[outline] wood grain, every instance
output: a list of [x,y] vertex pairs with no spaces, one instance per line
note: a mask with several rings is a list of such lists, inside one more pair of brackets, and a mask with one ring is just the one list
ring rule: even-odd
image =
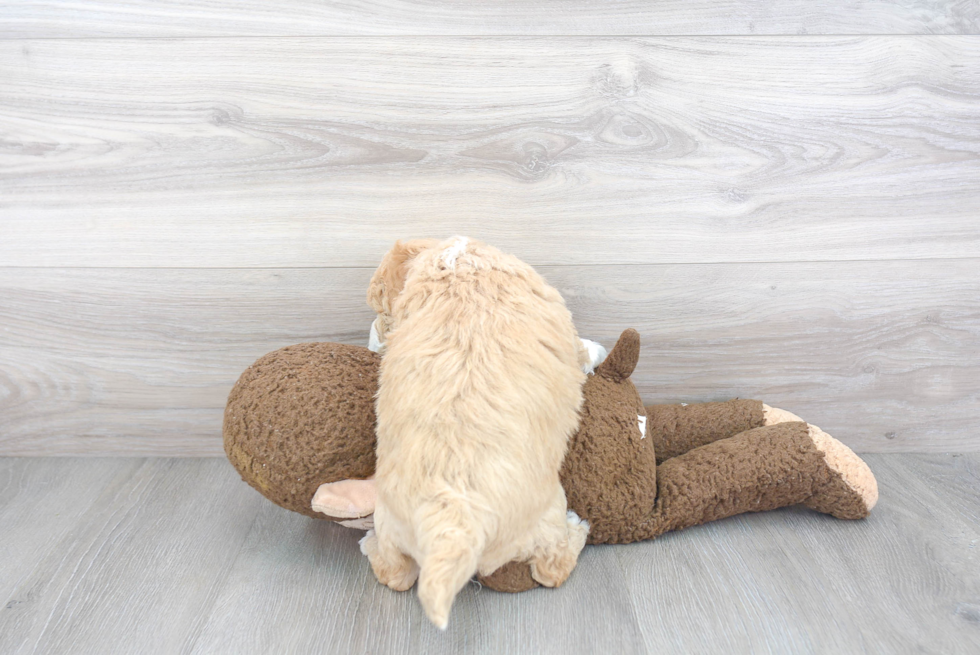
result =
[[797,508],[742,516],[667,535],[651,542],[615,547],[615,555],[626,574],[630,591],[649,651],[707,652],[716,650],[720,638],[732,652],[855,653],[883,652],[968,653],[980,646],[978,623],[980,584],[977,577],[980,506],[980,470],[976,456],[868,456],[868,462],[878,478],[881,500],[866,522],[845,522]]
[[0,211],[3,215],[0,264],[10,266],[231,267],[373,266],[395,237],[463,233],[492,242],[536,265],[947,258],[980,257],[980,37],[554,38],[463,38],[121,39],[0,42]]
[[[23,577],[0,614],[0,651],[7,653],[186,652],[203,624],[258,511],[260,498],[233,488],[237,476],[218,460],[113,460],[116,472],[91,507],[74,507],[76,489],[63,486],[33,488],[35,497],[55,496],[75,522],[76,528],[60,537],[30,571],[13,571]],[[43,514],[34,518],[53,538],[62,519]],[[105,466],[104,460],[72,460],[76,469]],[[34,546],[47,546],[50,542],[41,537]]]
[[[581,641],[576,652],[592,652],[591,647],[612,647],[617,652],[636,652],[644,646],[619,565],[600,551],[584,553],[579,575],[564,586],[565,594],[542,588],[519,598],[468,585],[460,594],[449,630],[442,635],[429,624],[414,593],[396,594],[378,584],[358,549],[357,541],[364,533],[321,522],[311,523],[309,519],[269,506],[262,510],[194,647],[192,653],[316,652],[329,643],[336,652],[365,653],[554,652],[557,634],[567,635],[560,642]],[[259,597],[264,611],[262,621],[241,620],[252,615]],[[581,630],[582,612],[588,607],[589,630]]]
[[[23,585],[33,570],[72,535],[78,533],[78,521],[93,505],[104,501],[103,492],[123,477],[131,476],[135,465],[129,460],[90,459],[83,463],[65,458],[20,459],[14,458],[0,458],[0,545],[0,614],[36,597],[39,588]],[[18,586],[27,592],[20,596],[13,595]]]
[[[647,402],[693,402],[752,396],[795,412],[862,452],[980,450],[976,429],[980,416],[980,261],[949,261],[551,267],[539,269],[566,297],[581,334],[611,345],[622,329],[635,326],[642,334],[643,349],[634,380]],[[228,391],[242,370],[264,353],[292,343],[322,340],[364,344],[372,315],[362,297],[371,269],[288,269],[276,270],[30,269],[0,268],[0,453],[24,455],[65,454],[219,455],[221,414]]]
[[[469,584],[456,599],[448,631],[441,634],[426,621],[414,592],[398,593],[379,586],[356,545],[362,533],[293,514],[272,505],[242,482],[224,460],[0,459],[0,516],[26,515],[35,508],[72,507],[80,485],[98,473],[106,477],[90,504],[70,519],[41,510],[32,521],[5,522],[0,541],[44,552],[34,560],[0,558],[0,579],[17,581],[0,599],[0,651],[7,653],[260,653],[279,652],[572,653],[597,652],[920,653],[971,654],[980,648],[980,583],[976,575],[980,534],[980,455],[868,455],[882,495],[868,520],[844,522],[800,508],[738,516],[636,544],[586,547],[569,581],[558,590],[540,589],[517,595],[501,594]],[[65,477],[65,484],[47,483],[56,466]]]
[[544,0],[525,0],[521,2],[439,3],[411,0],[363,1],[314,3],[297,0],[282,0],[273,7],[256,0],[218,0],[190,3],[161,0],[108,0],[80,3],[61,0],[39,3],[28,0],[6,1],[0,23],[0,37],[121,37],[359,35],[520,35],[804,34],[980,34],[980,8],[971,0],[937,0],[925,2],[802,0],[660,0],[654,3],[635,0],[600,3],[578,0],[560,2],[560,7]]

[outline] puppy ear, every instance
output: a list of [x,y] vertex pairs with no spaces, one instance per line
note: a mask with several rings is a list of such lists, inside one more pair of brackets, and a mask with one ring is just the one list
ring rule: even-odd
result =
[[637,331],[631,328],[623,332],[612,350],[596,370],[596,375],[601,375],[615,381],[628,379],[634,370],[638,360],[640,348],[640,338]]
[[368,516],[374,512],[377,498],[374,477],[366,480],[344,480],[320,485],[311,502],[312,509],[335,519],[354,519]]
[[438,244],[438,240],[430,239],[416,239],[408,241],[397,241],[385,256],[372,278],[368,289],[367,302],[378,314],[390,314],[392,303],[404,287],[411,263],[423,250]]

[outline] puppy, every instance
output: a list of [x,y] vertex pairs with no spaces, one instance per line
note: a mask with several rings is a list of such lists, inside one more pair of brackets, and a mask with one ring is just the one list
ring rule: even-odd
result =
[[569,438],[578,425],[588,354],[581,343],[560,294],[526,264],[487,245],[457,236],[447,241],[421,240],[398,243],[388,252],[371,280],[367,300],[379,315],[372,330],[384,348],[377,399],[377,500],[373,528],[360,543],[379,581],[396,590],[408,590],[418,578],[420,600],[431,622],[445,630],[454,597],[476,572],[488,575],[510,560],[529,561],[534,579],[548,588],[562,584],[573,569],[587,538],[588,525],[568,510],[559,474]]

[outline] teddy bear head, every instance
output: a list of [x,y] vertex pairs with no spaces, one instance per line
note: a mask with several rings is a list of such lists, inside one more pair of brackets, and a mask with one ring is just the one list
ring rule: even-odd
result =
[[373,512],[373,486],[352,484],[344,491],[355,504],[370,504],[367,512],[339,505],[336,515],[327,516],[312,509],[311,500],[321,484],[346,480],[359,481],[372,477],[375,467],[375,421],[374,398],[377,391],[380,356],[363,347],[322,342],[289,346],[265,355],[244,371],[230,393],[224,416],[223,435],[226,455],[246,482],[276,504],[308,516],[343,521],[356,519]]

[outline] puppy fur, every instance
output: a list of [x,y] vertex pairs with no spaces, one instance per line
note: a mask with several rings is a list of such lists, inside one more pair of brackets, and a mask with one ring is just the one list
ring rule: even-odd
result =
[[398,243],[385,257],[371,280],[367,301],[379,314],[374,326],[384,347],[377,400],[377,501],[374,527],[361,542],[379,581],[396,590],[407,590],[419,579],[419,598],[431,622],[445,630],[454,597],[476,572],[486,575],[512,560],[530,561],[533,578],[544,586],[557,587],[568,577],[586,540],[588,525],[568,510],[559,474],[569,438],[578,425],[585,375],[581,367],[588,359],[561,295],[525,263],[490,246],[460,237],[445,241],[421,240]]

